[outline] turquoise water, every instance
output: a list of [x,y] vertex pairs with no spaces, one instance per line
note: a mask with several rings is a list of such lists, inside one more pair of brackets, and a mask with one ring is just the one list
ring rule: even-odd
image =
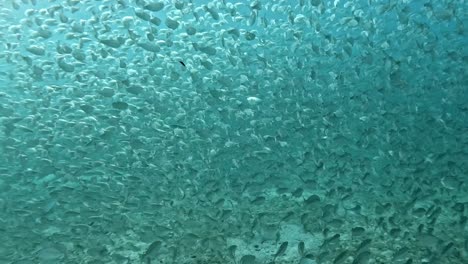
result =
[[44,1],[12,0],[0,4],[0,263],[142,263],[275,264],[468,263],[468,97],[466,15],[466,1],[335,1],[313,0],[285,1],[210,1],[192,0]]

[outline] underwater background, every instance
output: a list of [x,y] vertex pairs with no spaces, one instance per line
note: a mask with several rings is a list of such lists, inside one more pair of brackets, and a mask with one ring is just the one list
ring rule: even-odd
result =
[[257,264],[277,264],[468,263],[468,102],[467,3],[463,0],[288,0],[231,1],[227,0],[6,0],[0,2],[0,264],[108,263]]

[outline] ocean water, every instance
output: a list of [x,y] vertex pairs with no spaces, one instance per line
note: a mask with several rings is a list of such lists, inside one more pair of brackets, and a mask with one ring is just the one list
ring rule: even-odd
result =
[[179,264],[411,264],[468,263],[468,100],[467,5],[465,0],[355,0],[209,1],[195,0],[8,0],[0,2],[0,264],[110,263]]

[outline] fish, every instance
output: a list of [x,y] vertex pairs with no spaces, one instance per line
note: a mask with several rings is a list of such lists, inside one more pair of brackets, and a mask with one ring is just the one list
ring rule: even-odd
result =
[[164,2],[160,1],[156,1],[152,0],[153,1],[145,1],[143,8],[153,12],[157,12],[162,10],[165,7]]
[[305,253],[305,243],[302,241],[301,240],[298,244],[298,250],[299,256],[304,257]]
[[240,260],[239,264],[255,264],[256,262],[256,257],[253,255],[245,255],[241,257]]
[[349,254],[348,250],[344,250],[336,256],[333,261],[333,264],[339,264],[345,262]]
[[36,45],[32,45],[28,47],[27,46],[26,50],[35,55],[41,56],[45,55],[45,48],[41,46]]
[[282,243],[281,244],[280,246],[274,255],[273,258],[273,262],[275,262],[277,257],[282,256],[286,251],[288,246],[288,242],[286,241]]
[[[466,99],[466,1],[366,1],[332,0],[267,1],[123,0],[112,1],[76,0],[59,1],[13,0],[0,1],[0,228],[2,233],[1,256],[29,256],[12,262],[66,263],[81,259],[103,263],[183,263],[190,262],[256,264],[263,262],[357,264],[371,263],[462,262],[468,247],[463,231],[468,221],[466,177],[466,122],[468,114]],[[393,241],[388,251],[374,256],[388,237]],[[87,240],[84,251],[75,241]]]
[[352,263],[353,264],[365,264],[369,263],[371,254],[370,251],[362,251],[357,254]]
[[118,101],[117,102],[113,102],[112,105],[113,108],[120,110],[124,110],[128,109],[128,104],[126,102]]

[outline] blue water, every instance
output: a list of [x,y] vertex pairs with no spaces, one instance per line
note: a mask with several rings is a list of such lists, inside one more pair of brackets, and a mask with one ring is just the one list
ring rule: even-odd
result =
[[[468,100],[466,8],[465,1],[263,1],[163,1],[163,10],[151,12],[146,5],[152,1],[12,1],[0,4],[0,232],[0,263],[232,263],[236,264],[287,263],[359,264],[372,263],[468,263],[468,207]],[[160,26],[136,15],[137,11],[161,20]],[[165,18],[176,20],[180,24],[172,30]]]

